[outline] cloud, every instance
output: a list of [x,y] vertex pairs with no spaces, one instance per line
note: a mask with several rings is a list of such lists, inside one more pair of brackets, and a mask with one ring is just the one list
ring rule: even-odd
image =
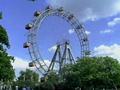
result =
[[[50,63],[52,62],[50,60],[44,60],[44,63],[43,63],[43,61],[40,61],[41,65],[43,65],[44,68],[47,69],[47,67],[49,67]],[[46,64],[47,65],[47,67],[45,66],[44,65]],[[36,65],[39,65],[36,63]],[[44,64],[44,63],[46,63]]]
[[50,52],[55,52],[56,48],[57,50],[57,45],[55,45],[51,47],[47,50]]
[[15,70],[16,77],[18,77],[20,72],[21,71],[25,71],[27,67],[28,68],[29,68],[28,65],[29,62],[27,60],[17,57],[15,57],[15,60],[13,64],[12,62],[13,67]]
[[46,0],[48,4],[49,4],[55,8],[60,7],[64,7],[65,10],[69,11],[74,14],[77,18],[79,18],[80,21],[93,20],[94,20],[107,17],[116,15],[116,14],[120,13],[120,0],[103,0],[105,1],[101,0]]
[[27,60],[16,57],[15,58],[14,64],[13,62],[12,64],[15,69],[19,69],[24,70],[27,68],[29,68],[28,65],[29,62]]
[[116,44],[114,44],[110,46],[105,45],[101,45],[97,47],[94,48],[94,56],[109,56],[114,58],[120,60],[120,45]]
[[88,35],[92,33],[90,31],[86,31],[84,32]]
[[112,33],[114,31],[110,29],[107,29],[105,30],[100,31],[101,34],[105,34]]
[[[25,70],[27,68],[29,68],[29,63],[33,61],[27,61],[27,60],[16,57],[15,58],[14,64],[13,62],[12,64],[14,68],[14,69],[18,69]],[[44,60],[45,63],[48,67],[50,63],[50,61],[48,60]],[[40,60],[41,64],[43,64],[42,60],[41,62]],[[37,63],[36,64],[37,66]]]
[[49,60],[44,60],[45,63],[48,67],[50,65],[51,61]]
[[70,29],[68,30],[69,34],[73,34],[75,32],[74,29]]
[[108,26],[112,27],[118,24],[120,24],[120,18],[114,18],[112,21],[108,22]]
[[[30,62],[32,61],[28,61],[24,59],[17,57],[15,57],[15,60],[13,64],[12,62],[13,67],[15,70],[16,75],[18,78],[20,71],[24,71],[28,68],[32,70],[37,71],[36,67],[34,67],[30,68],[29,66],[29,62]],[[50,65],[51,61],[47,60],[44,60],[45,63],[48,67]],[[41,60],[41,65],[43,63]],[[44,67],[45,69],[47,68],[45,67]],[[37,63],[36,65],[38,65]]]

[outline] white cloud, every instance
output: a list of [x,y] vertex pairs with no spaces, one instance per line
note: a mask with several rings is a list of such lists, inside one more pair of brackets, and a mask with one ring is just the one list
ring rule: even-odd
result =
[[100,31],[101,34],[105,34],[112,33],[114,31],[110,29],[107,29],[105,30]]
[[[30,68],[29,66],[29,62],[30,62],[32,61],[28,61],[26,60],[21,58],[15,57],[15,60],[13,64],[12,62],[13,67],[15,70],[16,75],[18,78],[20,71],[24,71],[28,68],[32,70],[36,71],[36,67],[34,67]],[[44,60],[45,64],[48,66],[49,66],[51,61],[47,60]],[[41,60],[41,65],[43,63]],[[36,65],[38,66],[37,62]],[[45,69],[47,68],[45,67],[44,67]]]
[[48,67],[50,65],[51,61],[49,60],[44,60],[45,63]]
[[[48,66],[49,68],[49,66],[51,62],[50,60],[44,60],[44,64],[43,61],[40,61],[41,65],[43,65],[43,66],[46,70]],[[36,64],[37,65],[40,65],[38,64],[37,63],[36,61]],[[46,68],[45,63],[47,66]]]
[[55,45],[51,47],[47,50],[50,52],[55,52],[56,48],[57,50],[57,45]]
[[[27,60],[16,57],[15,58],[14,64],[13,62],[12,64],[14,68],[14,69],[18,69],[25,70],[27,68],[29,68],[29,63],[32,61],[27,61]],[[48,67],[50,63],[50,61],[48,60],[44,60],[45,63]],[[41,64],[43,64],[42,60],[41,62],[40,60]],[[36,64],[37,66],[37,63]]]
[[120,60],[120,45],[116,44],[114,44],[110,46],[105,45],[101,45],[97,47],[94,48],[94,56],[109,56],[114,58]]
[[86,31],[84,32],[88,35],[92,33],[90,31]]
[[112,27],[118,24],[120,24],[120,18],[114,18],[112,21],[108,22],[108,26]]
[[15,57],[15,59],[14,64],[12,61],[13,68],[15,69],[16,77],[18,77],[20,72],[21,71],[25,71],[27,67],[28,68],[29,68],[28,65],[29,62],[27,60],[17,57]]
[[16,57],[15,58],[14,64],[13,62],[12,64],[15,69],[19,69],[24,70],[27,68],[28,68],[28,64],[29,62],[27,60]]
[[68,30],[69,34],[72,34],[76,31],[74,29],[70,29]]
[[69,11],[74,14],[75,14],[75,16],[79,18],[80,21],[93,20],[101,18],[103,18],[116,15],[116,14],[120,13],[120,0],[103,0],[105,1],[101,0],[45,0],[54,7],[57,8],[57,7],[61,7],[61,6],[65,8],[65,10]]

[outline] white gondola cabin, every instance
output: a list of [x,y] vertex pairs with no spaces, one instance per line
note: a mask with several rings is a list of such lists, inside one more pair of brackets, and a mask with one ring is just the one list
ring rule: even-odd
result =
[[35,17],[37,17],[41,15],[41,12],[40,11],[36,11],[34,14]]
[[30,30],[33,26],[34,25],[30,23],[31,24],[27,24],[25,27],[25,29]]

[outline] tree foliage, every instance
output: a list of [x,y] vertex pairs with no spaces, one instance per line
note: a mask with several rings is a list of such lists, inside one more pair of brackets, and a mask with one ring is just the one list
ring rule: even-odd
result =
[[10,46],[9,43],[8,36],[6,31],[0,24],[0,50],[4,50],[3,49],[4,46],[9,47]]
[[49,73],[49,75],[47,77],[47,81],[48,81],[54,84],[54,85],[58,84],[59,79],[58,75],[54,72],[53,72]]
[[81,59],[77,61],[74,65],[66,65],[62,70],[62,75],[60,76],[57,74],[53,72],[49,73],[48,77],[47,75],[47,80],[44,81],[46,82],[41,82],[40,84],[40,88],[37,90],[73,90],[81,88],[83,90],[93,90],[93,87],[96,90],[102,90],[103,88],[117,90],[120,86],[120,63],[115,59],[108,57],[91,57],[93,58],[86,57],[88,58]]
[[98,89],[105,88],[112,88],[117,89],[115,88],[120,87],[120,65],[118,61],[112,58],[108,57],[94,57],[92,58],[85,58],[80,60],[74,65],[70,65],[64,68],[64,72],[63,77],[64,77],[65,87],[70,90],[74,90],[74,88],[79,87],[83,88],[83,90],[85,90],[93,88],[100,88]]
[[40,84],[40,89],[38,90],[55,90],[55,87],[53,83],[49,81],[41,83]]
[[[50,72],[47,76],[41,78],[41,81],[39,87],[38,85],[39,89],[37,90],[55,90],[55,88],[58,84],[59,83],[59,79],[58,75],[54,72]],[[36,90],[36,89],[35,88],[35,90]]]
[[1,52],[0,53],[0,80],[9,81],[13,80],[15,76],[14,70],[12,64],[11,66],[11,62],[15,59],[13,57],[8,55],[5,51]]
[[0,12],[0,19],[2,19],[2,12]]
[[30,87],[34,87],[37,83],[38,85],[39,79],[39,74],[38,74],[35,72],[29,69],[26,69],[26,71],[22,71],[20,72],[20,76],[18,78],[17,82],[18,86],[23,87],[29,86]]
[[[11,63],[12,61],[13,63],[14,59],[11,55],[10,57],[7,52],[5,47],[9,47],[10,46],[9,43],[8,36],[6,31],[2,26],[1,24],[0,27],[0,80],[3,80],[5,82],[13,80],[15,76],[15,73],[13,67]],[[2,14],[0,14],[0,20],[2,18]]]

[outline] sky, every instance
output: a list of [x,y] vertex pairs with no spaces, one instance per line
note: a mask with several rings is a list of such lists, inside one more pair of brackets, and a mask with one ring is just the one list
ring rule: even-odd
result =
[[[25,25],[31,22],[34,18],[33,13],[37,10],[41,11],[42,12],[44,11],[46,6],[50,5],[53,8],[57,8],[62,7],[67,11],[69,11],[75,15],[78,19],[85,27],[86,33],[88,35],[90,46],[90,48],[92,56],[110,56],[119,60],[120,60],[120,41],[119,37],[120,35],[119,31],[120,25],[120,0],[38,0],[35,2],[33,2],[25,0],[11,0],[11,2],[7,0],[0,0],[0,10],[3,14],[3,18],[4,19],[0,20],[0,24],[4,26],[7,30],[11,47],[8,51],[9,54],[15,57],[16,61],[12,64],[16,70],[17,75],[18,74],[20,70],[25,70],[25,68],[29,68],[28,66],[28,62],[31,62],[30,57],[28,53],[28,50],[23,48],[23,43],[27,41],[27,35],[28,31],[26,30],[25,29]],[[39,45],[42,56],[43,56],[47,63],[51,62],[50,61],[49,59],[53,56],[55,48],[55,44],[65,39],[70,41],[74,56],[77,57],[80,53],[79,54],[80,49],[78,39],[75,33],[70,25],[64,20],[59,17],[55,16],[49,16],[44,20],[39,29],[38,36],[37,40]]]

